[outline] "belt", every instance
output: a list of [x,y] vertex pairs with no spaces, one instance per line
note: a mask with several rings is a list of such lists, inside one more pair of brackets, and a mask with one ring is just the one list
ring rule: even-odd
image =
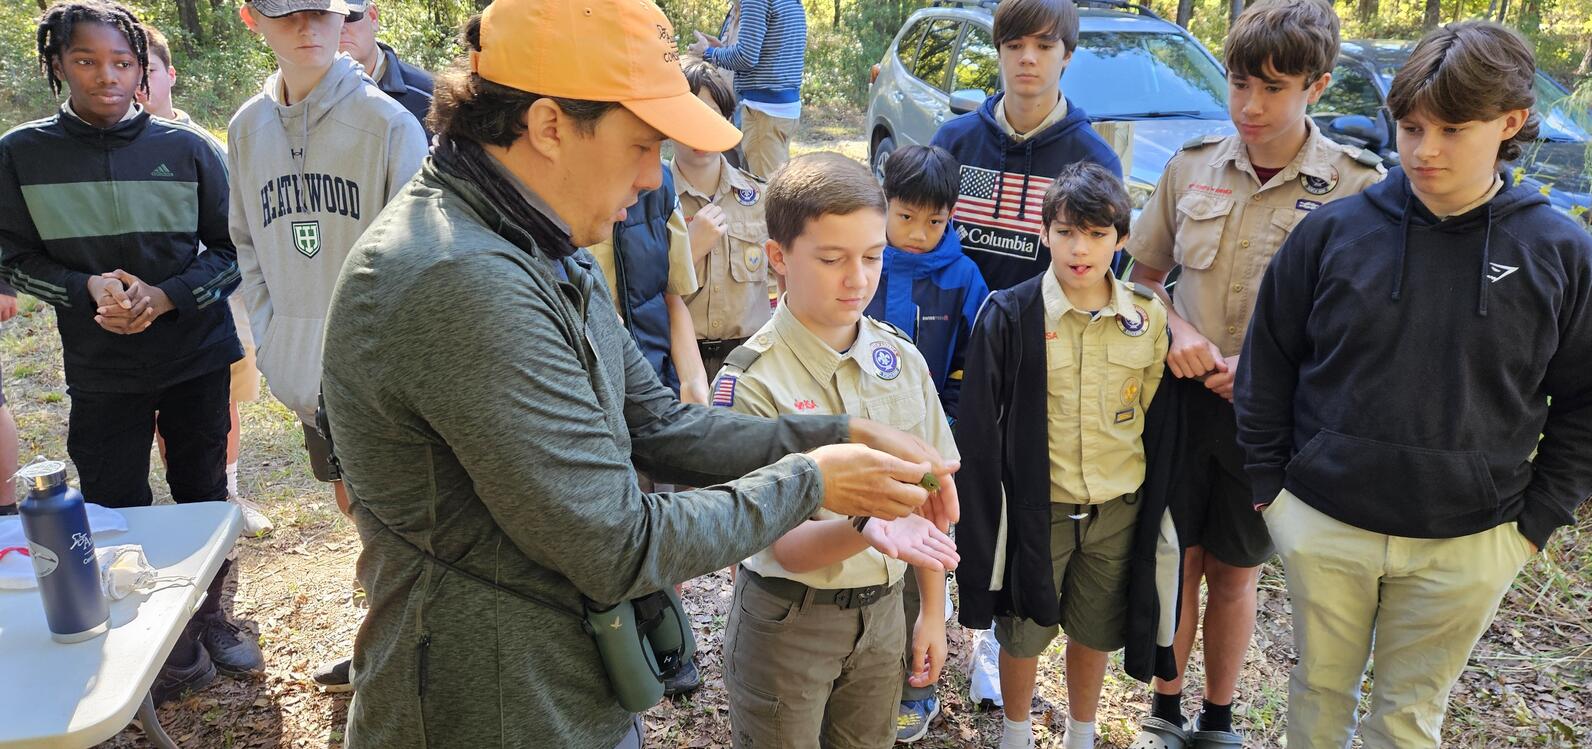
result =
[[842,609],[852,609],[865,607],[874,604],[902,585],[902,580],[893,584],[841,589],[822,589],[814,588],[796,581],[783,578],[761,576],[743,565],[739,569],[738,574],[746,576],[748,581],[774,596],[798,604],[805,603],[810,592],[812,603],[838,606]]
[[[742,338],[715,340],[698,340],[699,351],[704,359],[724,357],[746,342],[749,338],[743,337]],[[709,373],[710,376],[717,373]]]

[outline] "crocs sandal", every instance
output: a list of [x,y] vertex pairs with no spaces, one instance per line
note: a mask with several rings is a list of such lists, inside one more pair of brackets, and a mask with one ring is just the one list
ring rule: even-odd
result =
[[1152,716],[1144,721],[1140,732],[1127,749],[1184,749],[1188,746],[1189,734],[1185,725],[1176,725],[1162,718]]
[[1208,731],[1200,730],[1191,733],[1189,746],[1193,749],[1240,749],[1243,745],[1242,737],[1234,731]]

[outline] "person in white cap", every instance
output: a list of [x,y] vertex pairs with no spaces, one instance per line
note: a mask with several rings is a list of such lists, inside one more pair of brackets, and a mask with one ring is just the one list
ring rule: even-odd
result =
[[[639,747],[640,720],[620,704],[582,612],[622,603],[740,561],[825,507],[840,514],[881,518],[868,524],[870,544],[902,559],[955,563],[934,555],[957,511],[951,463],[921,440],[873,421],[838,416],[765,419],[681,402],[662,386],[604,298],[589,255],[576,249],[606,237],[641,193],[662,184],[660,145],[667,138],[704,151],[733,147],[739,131],[688,90],[669,21],[649,0],[498,0],[464,29],[468,57],[438,78],[432,115],[438,134],[432,157],[360,240],[341,274],[328,317],[322,383],[330,433],[364,546],[357,569],[371,606],[356,642],[346,747]],[[637,468],[661,481],[705,488],[653,495],[638,489]],[[890,521],[916,511],[936,521],[912,537]],[[925,489],[924,473],[937,475],[941,489]]]

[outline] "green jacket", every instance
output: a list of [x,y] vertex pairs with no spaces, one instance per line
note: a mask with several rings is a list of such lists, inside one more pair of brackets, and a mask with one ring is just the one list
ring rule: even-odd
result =
[[[420,556],[404,540],[477,575],[579,612],[581,594],[604,603],[632,598],[733,564],[766,546],[817,510],[822,498],[822,475],[802,450],[847,439],[845,417],[761,419],[677,402],[641,356],[594,277],[585,254],[554,264],[471,185],[439,171],[429,161],[364,234],[342,270],[327,321],[323,386],[332,431],[364,548],[356,570],[371,605],[354,646],[355,698],[349,709],[348,747],[611,747],[621,738],[631,719],[612,694],[593,641],[575,620],[458,575]],[[643,494],[637,486],[637,467],[659,480],[709,488],[673,494]]]

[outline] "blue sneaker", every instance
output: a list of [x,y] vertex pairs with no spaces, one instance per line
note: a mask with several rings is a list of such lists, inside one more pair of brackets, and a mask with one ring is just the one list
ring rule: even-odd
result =
[[932,697],[922,700],[905,701],[901,703],[897,720],[898,731],[896,739],[897,743],[912,743],[920,740],[927,734],[931,721],[940,714],[940,704],[937,698]]

